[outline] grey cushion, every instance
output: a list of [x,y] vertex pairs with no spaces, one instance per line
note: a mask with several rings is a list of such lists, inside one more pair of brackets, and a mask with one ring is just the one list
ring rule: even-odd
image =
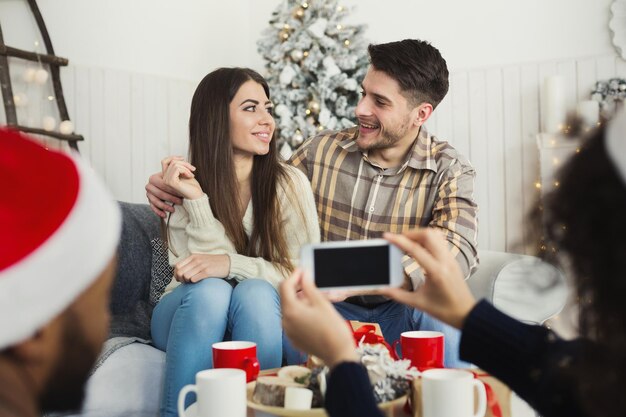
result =
[[153,307],[150,301],[150,292],[152,257],[151,241],[159,236],[159,218],[153,214],[148,205],[120,202],[123,218],[123,229],[118,254],[118,270],[112,293],[111,305],[112,319],[110,337],[120,336],[137,337],[144,339],[150,339],[150,319]]

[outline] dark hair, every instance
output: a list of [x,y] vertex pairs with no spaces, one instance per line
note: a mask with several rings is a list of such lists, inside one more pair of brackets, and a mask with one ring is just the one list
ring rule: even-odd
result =
[[424,102],[429,102],[435,109],[448,92],[449,84],[448,78],[449,74],[445,60],[437,49],[425,41],[410,39],[376,45],[372,44],[367,47],[372,67],[377,70],[385,73],[398,82],[402,90],[414,106]]
[[254,257],[261,257],[286,270],[293,270],[281,222],[282,216],[277,192],[278,186],[288,179],[284,165],[279,161],[275,139],[271,140],[268,154],[254,156],[251,180],[251,198],[253,206],[253,229],[249,240],[246,234],[242,220],[245,207],[241,207],[231,141],[229,105],[239,89],[246,81],[251,80],[262,86],[269,99],[270,95],[268,84],[260,74],[248,68],[220,68],[205,76],[198,86],[192,98],[189,126],[189,136],[190,140],[189,157],[191,164],[196,167],[195,176],[203,190],[208,196],[211,209],[215,218],[221,222],[239,254]]
[[623,415],[626,411],[626,399],[623,393],[626,381],[626,184],[607,155],[605,140],[606,128],[597,129],[582,145],[579,150],[556,174],[560,185],[545,197],[543,208],[546,244],[557,249],[558,258],[565,261],[563,266],[573,275],[573,282],[579,302],[579,334],[591,343],[584,344],[581,363],[572,370],[578,383],[581,401],[588,415],[608,416]]

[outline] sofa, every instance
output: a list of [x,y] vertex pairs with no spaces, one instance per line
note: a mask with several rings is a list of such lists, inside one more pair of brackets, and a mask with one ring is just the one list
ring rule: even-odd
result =
[[[164,368],[165,354],[150,344],[150,318],[153,307],[155,286],[153,275],[161,266],[153,256],[153,247],[160,232],[159,221],[147,205],[120,202],[123,215],[123,229],[119,251],[119,267],[112,293],[111,305],[112,319],[110,336],[87,384],[85,405],[81,417],[101,417],[158,416],[159,400]],[[532,323],[541,323],[561,310],[567,297],[567,289],[562,275],[552,266],[539,262],[536,258],[499,252],[481,251],[479,270],[469,278],[468,282],[475,296],[487,299],[504,311],[521,320]]]

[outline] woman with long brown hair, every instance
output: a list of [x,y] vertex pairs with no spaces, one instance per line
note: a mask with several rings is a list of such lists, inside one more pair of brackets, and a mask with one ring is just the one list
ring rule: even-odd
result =
[[151,327],[155,345],[166,352],[166,366],[161,415],[175,417],[178,392],[186,384],[193,383],[196,372],[213,366],[211,344],[225,340],[243,340],[255,342],[261,368],[280,367],[282,360],[282,337],[280,303],[276,287],[294,268],[301,244],[318,241],[320,236],[314,199],[308,179],[299,171],[279,161],[273,134],[275,126],[267,82],[257,73],[247,68],[220,68],[207,75],[198,85],[192,100],[189,128],[190,140],[189,163],[176,156],[162,160],[162,180],[169,190],[182,197],[182,203],[167,220],[164,234],[168,244],[170,265],[174,266],[174,277],[154,310]]

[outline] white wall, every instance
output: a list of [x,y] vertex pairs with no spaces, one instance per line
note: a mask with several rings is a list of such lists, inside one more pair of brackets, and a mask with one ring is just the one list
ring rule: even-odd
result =
[[[228,65],[249,65],[248,45],[251,41],[248,8],[248,0],[215,1],[197,0],[172,1],[164,0],[39,0],[38,4],[47,26],[57,55],[68,57],[73,65],[112,69],[163,76],[169,78],[190,80],[196,82],[213,68]],[[7,44],[32,50],[36,28],[24,0],[1,0],[0,5],[0,19]]]
[[612,0],[478,0],[471,1],[455,0],[418,0],[409,2],[401,0],[351,0],[345,2],[356,5],[352,18],[357,22],[369,22],[368,34],[373,42],[384,42],[408,37],[426,39],[439,48],[452,71],[511,64],[599,55],[613,52],[607,27],[610,14],[609,7]]
[[[260,69],[264,63],[256,52],[256,41],[279,1],[232,0],[228,1],[184,0],[38,0],[39,4],[58,55],[69,57],[73,65],[107,68],[188,80],[196,82],[212,68],[225,65],[245,65]],[[366,36],[375,43],[411,37],[429,40],[440,49],[452,70],[469,69],[539,61],[604,55],[613,52],[608,27],[610,0],[436,0],[345,0],[342,4],[356,7],[348,22],[368,24]],[[25,0],[1,0],[0,5],[0,19],[7,43],[32,49],[34,24],[29,17]]]

